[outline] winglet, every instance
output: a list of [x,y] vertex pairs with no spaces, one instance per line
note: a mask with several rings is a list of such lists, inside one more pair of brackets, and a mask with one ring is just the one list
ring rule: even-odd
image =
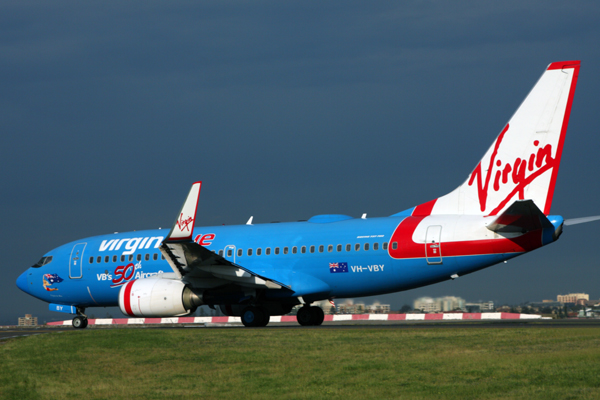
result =
[[202,182],[195,182],[192,186],[184,204],[180,211],[176,220],[170,232],[165,241],[183,241],[192,239],[194,225],[196,217],[197,206],[199,198],[201,185]]

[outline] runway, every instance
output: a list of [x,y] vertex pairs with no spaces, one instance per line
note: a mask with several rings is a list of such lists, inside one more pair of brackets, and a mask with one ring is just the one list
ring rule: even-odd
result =
[[503,320],[450,322],[432,321],[353,321],[325,322],[322,326],[304,327],[294,322],[273,324],[263,328],[246,328],[241,324],[220,324],[216,323],[196,324],[172,324],[150,325],[91,325],[83,330],[77,330],[67,326],[55,326],[51,327],[41,326],[36,328],[28,327],[0,327],[0,343],[6,339],[56,332],[76,332],[83,333],[90,330],[105,329],[229,329],[308,329],[312,330],[349,329],[480,329],[549,328],[600,328],[600,319],[568,319],[552,320]]

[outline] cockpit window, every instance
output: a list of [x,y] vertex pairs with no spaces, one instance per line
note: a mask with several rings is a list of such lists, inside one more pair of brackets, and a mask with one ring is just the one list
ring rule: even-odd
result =
[[46,257],[42,257],[36,264],[31,267],[33,268],[38,268],[50,263],[52,261],[53,257],[54,256],[44,256]]

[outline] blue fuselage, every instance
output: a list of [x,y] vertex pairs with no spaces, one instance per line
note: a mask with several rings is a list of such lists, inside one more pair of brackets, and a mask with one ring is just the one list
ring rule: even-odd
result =
[[[342,216],[319,216],[304,222],[194,228],[194,241],[252,272],[282,284],[288,289],[269,289],[264,295],[274,300],[303,296],[308,302],[329,298],[357,297],[395,292],[426,285],[469,273],[519,255],[519,252],[440,257],[433,262],[426,257],[424,247],[422,257],[404,258],[392,258],[390,240],[396,228],[411,212],[390,217],[366,219],[358,219]],[[173,272],[167,261],[163,259],[158,247],[168,232],[164,230],[147,230],[91,237],[66,244],[47,253],[44,258],[51,261],[30,268],[19,277],[17,284],[24,292],[50,303],[85,307],[118,305],[119,288],[130,280],[147,278],[157,274]]]

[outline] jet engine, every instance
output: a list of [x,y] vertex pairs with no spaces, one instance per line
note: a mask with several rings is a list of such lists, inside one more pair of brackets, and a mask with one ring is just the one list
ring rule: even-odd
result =
[[199,295],[179,280],[159,278],[145,278],[131,281],[121,287],[119,294],[119,307],[123,313],[130,316],[147,317],[166,317],[179,316],[188,314],[204,303],[202,299],[202,294]]

